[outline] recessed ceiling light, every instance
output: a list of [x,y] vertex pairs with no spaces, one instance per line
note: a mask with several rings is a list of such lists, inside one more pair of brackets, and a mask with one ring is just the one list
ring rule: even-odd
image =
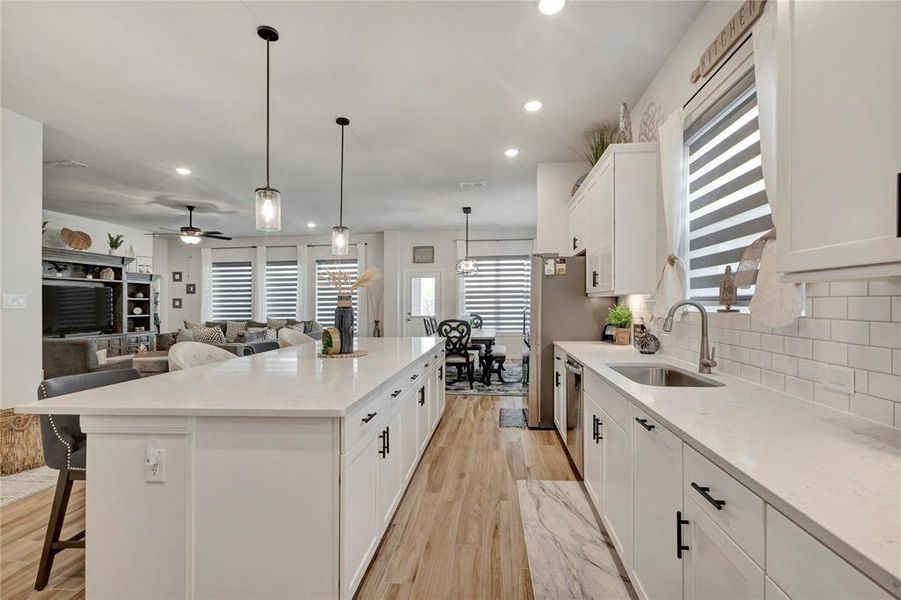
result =
[[310,228],[314,228],[316,227],[316,223],[311,221],[307,223],[307,227]]
[[539,0],[538,7],[540,12],[546,15],[552,15],[561,11],[566,3],[566,0]]
[[178,174],[185,176],[189,175],[192,171],[189,169],[185,167],[179,167],[175,169]]
[[515,157],[519,154],[519,150],[515,148],[510,148],[504,151],[505,156],[511,158]]
[[529,100],[524,105],[524,109],[529,112],[537,112],[543,107],[543,103],[539,100]]

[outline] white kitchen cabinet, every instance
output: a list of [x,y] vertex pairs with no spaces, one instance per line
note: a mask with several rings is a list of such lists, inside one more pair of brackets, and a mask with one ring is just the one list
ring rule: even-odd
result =
[[688,522],[683,527],[683,540],[688,548],[683,551],[684,600],[719,600],[725,598],[733,600],[764,600],[764,572],[708,515],[692,497],[686,495],[683,518]]
[[399,443],[403,476],[404,481],[407,482],[411,479],[417,465],[417,460],[419,455],[418,424],[419,415],[418,394],[415,389],[409,389],[400,398],[400,403],[401,430],[399,434]]
[[[633,539],[632,582],[641,598],[648,600],[661,600],[682,597],[682,562],[677,556],[677,522],[682,517],[682,440],[633,405],[630,410],[632,419]],[[681,529],[683,536],[685,531],[684,524]]]
[[570,203],[570,236],[573,242],[573,254],[586,253],[586,294],[594,296],[612,296],[653,292],[656,284],[656,221],[658,197],[658,156],[656,143],[611,144],[591,171]]
[[582,412],[583,420],[583,482],[590,499],[594,504],[599,514],[602,512],[603,458],[603,450],[602,439],[599,435],[599,428],[603,421],[603,412],[598,403],[586,392],[583,396],[584,407]]
[[555,351],[554,358],[554,420],[558,433],[565,442],[566,439],[566,409],[565,360],[565,356]]
[[446,392],[444,374],[445,367],[443,361],[443,354],[438,359],[440,362],[435,369],[434,378],[436,388],[436,392],[435,396],[437,408],[437,420],[439,421],[444,412],[446,404]]
[[403,456],[401,447],[398,443],[402,437],[401,412],[399,403],[393,403],[383,427],[378,436],[378,453],[379,457],[378,468],[379,496],[378,511],[380,526],[379,531],[380,535],[388,525],[399,502],[404,488]]
[[380,441],[376,435],[370,435],[348,452],[342,455],[342,476],[341,483],[344,488],[343,496],[344,500],[341,533],[341,577],[342,597],[350,598],[365,573],[370,558],[379,542],[381,531],[379,513],[379,458]]
[[901,273],[901,122],[901,2],[834,2],[820,1],[778,2],[777,178],[778,269],[791,279],[808,281],[846,276],[887,276]]
[[766,573],[792,600],[891,600],[891,595],[871,581],[829,549],[771,506],[767,506],[766,517]]
[[632,565],[632,527],[631,442],[629,434],[602,408],[600,431],[603,446],[601,515],[606,528],[627,569]]

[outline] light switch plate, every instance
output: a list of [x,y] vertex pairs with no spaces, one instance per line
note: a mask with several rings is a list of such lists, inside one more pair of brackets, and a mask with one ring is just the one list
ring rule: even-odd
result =
[[166,479],[166,450],[160,447],[154,442],[150,442],[146,445],[145,452],[145,458],[143,468],[145,482],[152,483],[165,483]]
[[825,388],[842,393],[849,394],[854,394],[854,372],[851,368],[834,365],[824,365],[819,365],[818,372],[820,382]]
[[18,294],[4,293],[2,296],[2,309],[23,310],[27,308],[27,294]]

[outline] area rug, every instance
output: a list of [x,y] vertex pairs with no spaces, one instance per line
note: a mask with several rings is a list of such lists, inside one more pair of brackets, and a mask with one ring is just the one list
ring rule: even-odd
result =
[[600,527],[581,484],[576,481],[521,480],[517,482],[523,529],[534,598],[559,600],[570,599],[626,600],[637,597],[621,565],[606,531]]
[[504,377],[506,384],[500,382],[496,374],[492,374],[490,385],[486,386],[479,379],[479,371],[477,370],[473,389],[471,390],[464,369],[458,382],[456,367],[447,366],[445,380],[447,393],[454,394],[488,395],[501,396],[528,396],[528,385],[522,382],[522,374],[521,363],[508,361],[504,366]]
[[499,413],[499,426],[502,428],[527,428],[528,424],[528,409],[522,408],[505,408],[501,407]]
[[40,468],[0,477],[0,507],[4,507],[11,503],[53,487],[56,483],[59,472],[46,466]]

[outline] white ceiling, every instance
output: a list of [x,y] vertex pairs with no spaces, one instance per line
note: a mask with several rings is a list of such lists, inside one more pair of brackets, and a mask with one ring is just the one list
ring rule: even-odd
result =
[[[265,183],[264,144],[265,43],[255,35],[258,23],[274,25],[282,36],[272,47],[272,185],[283,192],[283,234],[309,233],[305,222],[313,219],[322,233],[336,221],[339,128],[333,118],[348,115],[344,223],[355,230],[460,228],[460,206],[472,204],[474,228],[535,226],[535,169],[537,162],[579,159],[580,133],[596,119],[616,117],[620,101],[635,102],[695,16],[703,2],[664,1],[570,2],[558,16],[542,16],[533,2],[2,2],[2,106],[45,123],[45,160],[73,159],[91,164],[90,169],[45,167],[44,208],[146,228],[182,225],[184,204],[197,203],[199,225],[236,234],[253,234],[253,189]],[[524,100],[541,98],[545,109],[533,115],[522,110]],[[461,191],[459,181],[485,180],[481,190]],[[515,160],[503,156],[509,146],[522,150]],[[187,178],[174,173],[176,165],[194,170]]]

